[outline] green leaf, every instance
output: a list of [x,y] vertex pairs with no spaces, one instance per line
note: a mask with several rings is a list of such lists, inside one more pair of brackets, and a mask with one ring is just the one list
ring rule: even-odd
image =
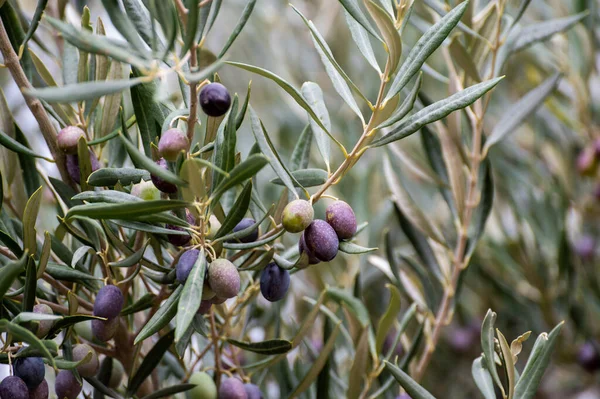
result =
[[[152,156],[151,145],[161,134],[161,128],[164,118],[160,104],[155,99],[156,86],[154,82],[149,82],[131,87],[130,91],[134,112],[136,117],[137,125],[139,129],[141,140],[145,155],[150,159]],[[135,77],[140,77],[141,73],[134,68],[131,73]]]
[[139,312],[147,309],[151,308],[157,296],[151,293],[146,293],[140,298],[135,302],[128,306],[122,309],[120,315],[125,316]]
[[251,91],[251,85],[252,81],[250,81],[248,85],[247,92],[244,102],[237,116],[235,125],[235,129],[238,130],[242,124],[249,104]]
[[556,340],[564,323],[560,322],[549,334],[543,333],[539,336],[535,343],[526,365],[515,387],[515,392],[514,399],[530,399],[534,397],[537,391],[538,387],[550,360],[551,354],[556,344]]
[[213,242],[224,241],[235,241],[242,237],[247,235],[256,229],[258,229],[262,222],[266,220],[270,215],[273,209],[273,205],[270,210],[266,212],[264,216],[253,224],[244,229],[224,235],[214,239]]
[[503,366],[505,371],[506,377],[508,384],[508,399],[513,399],[514,394],[515,382],[515,367],[513,357],[509,345],[504,336],[497,328],[496,331],[501,350],[503,362]]
[[[227,172],[231,171],[235,166],[236,145],[237,141],[235,120],[237,116],[238,104],[238,97],[235,95],[230,109],[228,115],[227,122],[223,127],[218,130],[216,139],[215,140],[214,165]],[[212,185],[216,188],[224,176],[215,171],[212,177],[213,181]]]
[[206,258],[204,254],[204,249],[201,249],[200,253],[186,281],[179,300],[176,323],[175,336],[175,341],[179,342],[190,325],[200,306],[205,277],[207,270],[207,265]]
[[401,105],[397,108],[393,114],[380,124],[378,125],[376,129],[379,129],[390,126],[398,122],[404,118],[413,108],[422,83],[422,73],[420,73],[411,90],[407,96],[406,96]]
[[23,249],[29,252],[29,254],[35,256],[37,249],[36,231],[35,226],[41,203],[42,197],[42,187],[39,187],[29,199],[26,204],[23,216]]
[[505,110],[502,116],[495,124],[494,128],[488,137],[485,144],[484,155],[495,144],[503,139],[509,134],[513,132],[532,114],[539,108],[550,94],[555,90],[562,75],[558,73],[543,82],[538,86],[530,91],[515,102]]
[[505,396],[505,392],[497,371],[494,358],[495,354],[494,333],[494,326],[497,314],[489,309],[482,324],[481,333],[481,344],[484,356],[483,360],[485,366],[492,376],[497,385],[501,391],[504,398]]
[[[23,179],[27,195],[32,196],[37,189],[41,186],[41,181],[38,174],[35,159],[27,155],[20,153],[18,155],[20,167],[23,173]],[[30,148],[30,146],[25,136],[17,124],[14,124],[15,128],[15,137],[18,142],[25,147]]]
[[87,381],[94,389],[94,394],[100,393],[103,397],[106,396],[116,399],[123,399],[118,393],[111,389],[101,382],[95,377],[85,377],[85,381]]
[[472,369],[472,375],[476,385],[480,391],[483,395],[485,399],[496,399],[496,396],[492,379],[490,373],[484,365],[482,356],[480,356],[473,362]]
[[468,51],[463,45],[457,36],[452,39],[449,49],[451,55],[457,65],[460,66],[469,78],[476,82],[481,82],[481,78],[479,72],[472,55]]
[[259,342],[244,342],[232,339],[227,339],[227,342],[235,346],[248,351],[264,355],[268,355],[283,354],[289,352],[292,348],[292,342],[287,340],[277,339],[270,340]]
[[185,73],[184,75],[189,82],[199,82],[212,77],[214,74],[216,72],[223,66],[225,62],[220,59],[201,70],[194,72]]
[[[140,0],[123,0],[123,4],[126,12],[129,18],[135,26],[136,30],[141,37],[148,45],[152,47],[153,35],[152,26],[153,22],[151,22],[148,10]],[[159,42],[156,47],[164,48],[164,44],[156,36],[155,39]]]
[[134,341],[134,345],[135,345],[159,331],[169,323],[177,313],[177,304],[184,286],[178,286],[165,302],[161,305],[153,316],[144,326],[140,332],[139,332]]
[[[399,64],[402,51],[402,42],[398,31],[395,26],[394,22],[389,14],[383,9],[371,0],[364,0],[364,4],[375,21],[384,39],[386,46],[386,50],[389,56],[388,61],[388,76],[391,76],[396,70]],[[394,96],[388,96],[388,99],[392,97]]]
[[139,263],[143,257],[145,251],[147,247],[147,242],[144,246],[134,253],[118,261],[110,262],[109,261],[108,266],[112,267],[123,268],[127,268],[135,265]]
[[448,115],[452,112],[466,107],[470,105],[498,84],[503,77],[500,77],[477,84],[456,93],[447,98],[434,103],[413,114],[407,118],[394,129],[383,137],[371,143],[369,147],[378,147],[406,137],[417,131],[428,124],[441,119]]
[[49,0],[38,0],[38,2],[34,14],[30,23],[29,28],[21,45],[21,46],[26,47],[27,43],[33,36],[38,27],[43,14],[47,4]]
[[221,226],[214,236],[214,240],[232,231],[235,226],[244,218],[248,210],[252,193],[252,183],[250,180],[244,187],[242,191],[239,195],[230,211],[227,215]]
[[178,200],[154,200],[150,201],[140,201],[129,203],[117,203],[113,204],[95,203],[75,206],[69,210],[65,216],[67,220],[76,216],[82,216],[89,217],[93,219],[134,219],[162,212],[185,208],[191,205],[187,202]]
[[[294,186],[302,188],[303,187],[311,187],[318,186],[323,184],[327,181],[328,177],[327,171],[320,169],[302,169],[291,172],[291,176],[294,178],[295,182]],[[284,182],[279,178],[273,178],[270,182],[277,185],[284,185]]]
[[73,196],[71,199],[76,203],[71,204],[71,208],[77,205],[81,205],[84,203],[81,201],[93,202],[121,203],[138,202],[142,202],[142,199],[132,195],[125,192],[113,190],[103,190],[99,191],[89,191],[83,192]]
[[[308,165],[310,158],[310,153],[313,135],[310,125],[307,125],[304,129],[297,142],[290,158],[290,169],[293,172],[299,169],[306,169]],[[298,180],[298,176],[294,177]]]
[[461,19],[469,3],[468,1],[464,1],[447,14],[425,32],[412,49],[396,75],[386,96],[385,101],[389,100],[401,91],[402,89],[421,68],[429,56],[439,47]]
[[362,325],[365,326],[369,325],[370,321],[369,314],[362,301],[343,290],[333,287],[329,287],[326,291],[327,297],[347,306],[350,311],[354,314]]
[[[238,250],[250,249],[259,247],[272,242],[283,235],[285,231],[282,230],[275,234],[271,236],[264,239],[251,242],[247,243],[236,243],[224,242],[223,247],[227,249]],[[228,236],[232,236],[235,234],[231,234]],[[236,232],[235,235],[239,235]]]
[[[102,111],[102,116],[99,130],[96,135],[97,137],[104,138],[110,134],[116,122],[119,115],[119,111],[121,108],[121,99],[122,95],[118,92],[107,96],[104,101]],[[108,71],[107,80],[111,81],[123,79],[123,68],[121,63],[117,62],[112,62],[110,66],[110,70]],[[135,101],[133,103],[135,107]]]
[[37,283],[36,267],[35,262],[32,257],[29,257],[27,262],[25,283],[24,290],[22,306],[22,312],[31,312],[33,309],[35,303]]
[[349,376],[348,388],[345,396],[350,399],[358,399],[360,395],[362,382],[364,375],[366,374],[369,360],[368,346],[369,330],[368,328],[363,328],[357,343],[353,361],[350,371]]
[[99,277],[95,277],[92,275],[72,268],[68,266],[58,264],[49,262],[46,267],[46,272],[51,276],[58,280],[62,280],[66,281],[77,282],[89,280],[103,280]]
[[46,345],[30,331],[23,327],[8,321],[5,318],[0,321],[0,331],[3,331],[13,336],[16,341],[20,341],[28,343],[32,347],[40,351],[41,355],[47,359],[49,364],[53,367],[55,366],[54,359],[52,355]]
[[91,174],[88,179],[88,184],[95,187],[110,186],[114,186],[119,183],[124,186],[129,186],[127,185],[138,183],[142,180],[148,181],[151,177],[149,172],[143,169],[127,168],[101,168]]
[[197,386],[196,384],[186,383],[184,384],[180,384],[174,385],[160,389],[159,389],[152,393],[141,398],[142,399],[157,399],[165,397],[175,397],[175,394],[185,392],[192,389]]
[[387,286],[391,294],[388,306],[386,311],[379,321],[376,332],[376,349],[377,353],[381,353],[385,339],[390,329],[394,323],[401,308],[401,298],[400,293],[397,288],[391,285],[387,284]]
[[122,8],[120,6],[120,2],[117,0],[102,0],[104,7],[108,14],[113,25],[126,40],[138,53],[146,58],[147,49],[140,37],[134,25]]
[[62,316],[37,313],[34,313],[30,311],[24,311],[20,313],[10,321],[17,324],[33,321],[52,320],[57,320],[62,319]]
[[184,1],[187,12],[187,23],[185,27],[185,36],[183,45],[181,51],[180,50],[181,57],[184,57],[185,55],[192,46],[194,44],[198,27],[199,11],[200,10],[199,6],[200,0],[186,0]]
[[381,42],[384,42],[378,35],[375,29],[371,25],[369,21],[361,10],[359,5],[356,0],[339,0],[342,5],[347,13],[351,15],[353,19],[359,23],[366,31]]
[[368,34],[367,30],[359,23],[344,9],[344,14],[353,39],[360,51],[363,55],[369,64],[380,74],[382,73],[374,53]]
[[0,130],[0,144],[14,152],[26,155],[32,157],[40,158],[45,160],[49,162],[55,162],[52,158],[45,157],[33,151],[27,147],[23,145],[14,139],[4,132]]
[[47,264],[50,257],[51,251],[51,246],[52,242],[50,233],[47,230],[44,234],[44,240],[42,248],[39,259],[36,276],[38,280],[42,277],[46,269]]
[[249,0],[244,9],[241,16],[231,34],[217,57],[219,59],[223,57],[242,31],[245,25],[253,11],[254,7],[256,3],[256,0]]
[[228,177],[223,180],[211,195],[211,206],[214,207],[224,192],[237,185],[243,183],[258,173],[269,161],[263,154],[255,154],[250,156],[244,161],[237,165],[230,173]]
[[27,262],[28,256],[24,254],[19,260],[11,262],[7,264],[0,269],[0,299],[4,298],[5,295],[10,288],[14,281],[24,270]]
[[340,241],[339,246],[339,250],[345,253],[350,254],[362,254],[376,251],[379,248],[373,247],[375,248],[370,248],[361,246],[348,241]]
[[479,171],[480,175],[479,179],[482,183],[480,196],[480,201],[473,215],[472,226],[473,227],[469,232],[469,241],[467,245],[466,259],[470,258],[474,251],[477,243],[483,234],[487,220],[492,210],[494,197],[494,185],[493,176],[491,168],[491,163],[487,156],[482,163],[482,165]]
[[27,89],[23,91],[24,95],[41,99],[50,103],[60,103],[79,102],[86,101],[110,94],[120,92],[133,86],[142,83],[143,79],[135,79],[116,80],[78,83],[70,84],[60,87],[50,87],[34,89]]
[[518,23],[528,7],[531,2],[531,0],[521,0],[521,2],[517,14],[514,18],[511,24],[509,29],[513,27]]
[[126,148],[134,164],[138,167],[142,167],[152,174],[153,174],[170,183],[186,187],[187,183],[179,178],[178,176],[170,171],[163,168],[158,165],[153,161],[142,153],[128,140],[121,134],[119,137]]
[[385,366],[399,383],[413,399],[435,399],[435,397],[422,387],[407,374],[399,368],[393,364],[385,360],[384,359]]
[[[305,82],[302,86],[301,90],[303,96],[310,105],[315,111],[322,122],[330,131],[331,128],[330,117],[324,101],[322,89],[316,83],[310,82]],[[315,139],[320,153],[326,165],[327,170],[330,171],[330,156],[331,158],[330,142],[324,130],[313,120],[309,119],[310,128]]]
[[174,332],[172,329],[170,332],[161,337],[144,358],[144,359],[139,367],[133,375],[130,380],[127,387],[127,396],[130,397],[135,393],[144,381],[160,363],[163,357],[171,345],[174,341]]

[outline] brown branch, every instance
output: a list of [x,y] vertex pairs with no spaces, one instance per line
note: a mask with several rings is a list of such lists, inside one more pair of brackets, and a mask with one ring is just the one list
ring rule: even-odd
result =
[[[37,121],[41,132],[55,161],[63,181],[75,188],[75,184],[69,176],[65,162],[65,156],[62,151],[58,148],[56,137],[57,133],[53,125],[41,103],[38,99],[24,95],[25,102]],[[5,65],[10,72],[16,84],[22,92],[32,87],[23,70],[20,64],[19,59],[10,42],[4,23],[0,19],[0,50],[3,55]]]

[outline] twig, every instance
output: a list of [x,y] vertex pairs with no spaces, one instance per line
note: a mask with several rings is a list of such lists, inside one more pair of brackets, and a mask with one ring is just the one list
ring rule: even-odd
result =
[[221,366],[220,352],[219,347],[219,337],[217,333],[215,320],[214,315],[214,310],[211,306],[210,312],[210,316],[211,332],[214,350],[215,368],[215,383],[217,387],[217,393],[220,388],[220,382],[222,369]]

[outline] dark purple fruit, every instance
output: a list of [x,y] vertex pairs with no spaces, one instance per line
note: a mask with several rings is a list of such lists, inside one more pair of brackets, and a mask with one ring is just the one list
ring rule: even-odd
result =
[[288,270],[282,268],[274,263],[270,263],[262,271],[260,279],[260,289],[264,298],[271,302],[275,302],[281,300],[288,291],[290,283],[290,275]]
[[333,228],[325,220],[316,219],[304,232],[304,242],[308,250],[318,259],[325,262],[331,261],[337,255],[339,243],[339,240],[337,235]]
[[356,217],[351,207],[345,201],[335,201],[326,208],[326,220],[333,228],[340,240],[349,239],[357,232],[357,224]]
[[[158,188],[161,192],[169,194],[176,193],[178,189],[177,186],[162,179],[152,173],[151,178],[156,188]],[[166,170],[168,170],[167,162],[164,158],[160,158],[156,163],[157,165]]]
[[207,116],[218,117],[224,115],[229,110],[231,103],[231,97],[226,87],[219,83],[210,83],[202,88],[199,96],[201,108]]
[[[175,246],[184,246],[188,244],[191,240],[191,236],[189,234],[187,235],[183,235],[169,234],[168,233],[167,238],[170,243]],[[185,229],[179,226],[171,225],[172,224],[167,224],[166,223],[165,228],[172,230],[181,231],[185,231]]]
[[235,378],[227,378],[222,381],[220,387],[218,395],[218,399],[248,399],[248,397],[243,383],[239,379]]
[[48,399],[49,395],[49,389],[48,384],[46,380],[43,380],[35,389],[29,390],[29,399]]
[[55,392],[58,398],[59,399],[76,399],[82,389],[82,385],[78,382],[75,376],[72,371],[66,370],[60,370],[56,377],[55,384]]
[[104,317],[108,319],[112,319],[118,316],[122,309],[124,302],[124,298],[120,289],[113,285],[106,285],[99,290],[94,305],[93,313],[95,316]]
[[57,138],[57,143],[59,148],[64,152],[68,154],[76,154],[78,147],[78,141],[81,137],[85,137],[84,131],[78,127],[74,126],[67,126],[58,133]]
[[257,385],[250,383],[245,383],[244,386],[247,396],[248,399],[263,399],[263,397],[262,393]]
[[72,355],[73,361],[78,362],[84,359],[89,354],[87,353],[92,353],[91,357],[88,361],[81,364],[77,366],[77,370],[82,377],[90,377],[94,376],[97,372],[99,368],[99,364],[98,357],[94,349],[90,345],[86,344],[78,344],[73,347],[72,351]]
[[299,252],[301,255],[304,251],[308,256],[308,262],[311,266],[312,265],[320,263],[320,260],[314,256],[311,251],[306,248],[305,238],[303,233],[300,237],[298,245],[299,245]]
[[0,384],[0,397],[4,399],[28,399],[29,395],[28,387],[23,380],[16,376],[9,376],[4,378]]
[[184,284],[188,277],[192,269],[198,258],[200,251],[195,249],[191,249],[183,253],[180,257],[177,263],[176,268],[176,279],[180,284]]
[[[259,233],[258,228],[256,228],[246,235],[242,237],[229,241],[232,242],[237,242],[248,243],[256,241],[258,238]],[[244,218],[234,227],[233,232],[236,233],[240,231],[244,230],[250,227],[256,223],[254,219],[250,218]]]
[[24,357],[15,359],[13,366],[13,371],[15,376],[20,378],[26,384],[29,389],[34,389],[44,380],[45,374],[45,367],[42,358],[38,357]]
[[588,341],[581,346],[577,354],[577,361],[582,368],[589,372],[597,372],[600,368],[600,354],[593,343]]
[[162,133],[161,137],[158,144],[158,150],[160,154],[165,160],[174,162],[182,151],[187,151],[190,143],[184,132],[175,128],[171,128]]
[[[37,338],[42,338],[46,336],[54,324],[54,320],[42,320],[38,322],[37,330],[35,331]],[[33,307],[33,313],[49,315],[53,315],[53,311],[48,305],[44,304],[38,304]]]
[[205,314],[209,312],[213,304],[214,303],[210,300],[202,300],[200,304],[200,306],[197,312],[199,314]]
[[314,216],[314,211],[310,202],[305,200],[298,199],[289,203],[284,209],[282,215],[282,225],[285,230],[292,233],[298,233],[304,231],[310,224],[313,220]]
[[412,399],[411,396],[406,393],[404,393],[399,395],[395,398],[398,399]]
[[209,265],[208,272],[208,284],[216,296],[223,298],[231,298],[237,295],[241,286],[241,282],[239,273],[235,265],[228,260],[223,258],[218,258]]
[[224,298],[216,296],[209,301],[213,304],[216,305],[218,305],[223,303],[229,298]]
[[113,338],[117,330],[119,323],[119,317],[115,317],[117,318],[107,320],[105,321],[96,319],[92,320],[92,333],[97,340],[104,342],[106,342]]
[[[72,180],[78,184],[80,184],[80,172],[78,156],[77,154],[68,154],[66,157],[66,166],[68,173]],[[93,152],[89,150],[90,161],[92,170],[92,172],[98,170],[101,166],[98,160]]]

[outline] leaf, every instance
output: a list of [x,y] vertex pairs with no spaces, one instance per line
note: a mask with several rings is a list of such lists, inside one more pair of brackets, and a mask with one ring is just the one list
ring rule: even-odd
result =
[[95,219],[121,219],[137,218],[161,212],[185,208],[191,205],[187,202],[178,200],[154,200],[150,201],[138,201],[130,203],[119,203],[111,204],[95,203],[75,206],[68,211],[64,218],[67,220],[75,216],[83,216]]
[[140,332],[139,332],[134,341],[134,345],[135,345],[159,331],[171,321],[177,312],[177,305],[183,288],[180,284],[165,302],[161,305],[153,316],[144,326]]
[[121,134],[119,137],[126,148],[132,160],[137,167],[142,167],[152,174],[153,174],[170,183],[186,187],[187,183],[179,178],[178,176],[170,171],[163,168],[158,165],[153,161],[142,153],[128,140]]
[[196,384],[187,383],[181,384],[174,385],[160,389],[159,389],[152,393],[141,398],[142,399],[157,399],[165,397],[174,397],[175,394],[185,392],[192,389],[197,386]]
[[435,397],[422,387],[407,374],[399,368],[386,360],[384,360],[385,366],[399,383],[413,399],[435,399]]
[[80,175],[80,183],[82,191],[86,191],[90,189],[87,183],[87,180],[92,171],[90,151],[88,148],[85,137],[81,136],[79,139],[77,145],[77,149],[78,163]]
[[489,309],[482,324],[481,331],[481,344],[484,356],[484,364],[487,370],[489,371],[497,385],[501,391],[504,398],[505,396],[505,392],[497,371],[494,358],[495,354],[494,335],[494,326],[496,318],[496,313],[495,313]]
[[216,233],[214,239],[221,237],[230,232],[234,230],[233,229],[244,217],[248,210],[252,193],[252,183],[250,180],[244,187],[242,191],[239,195],[230,211]]
[[35,302],[37,285],[37,279],[35,262],[32,257],[29,257],[27,264],[23,298],[22,305],[22,312],[32,312]]
[[237,116],[235,125],[235,129],[238,130],[242,124],[248,107],[250,98],[251,90],[251,85],[252,81],[249,81],[247,92],[244,102]]
[[126,39],[129,44],[131,44],[138,53],[146,58],[146,54],[147,52],[146,47],[140,37],[135,28],[135,27],[125,12],[120,6],[120,2],[117,0],[102,0],[102,3],[109,16],[112,23],[122,36]]
[[357,343],[354,357],[350,371],[349,376],[348,388],[345,396],[350,399],[358,399],[360,395],[362,382],[367,370],[369,358],[368,347],[369,327],[363,328]]
[[519,21],[525,12],[529,5],[531,1],[532,0],[521,0],[520,4],[519,9],[511,24],[509,29],[516,25]]
[[508,399],[513,399],[514,395],[515,381],[515,367],[511,351],[507,341],[503,334],[497,328],[496,331],[502,354],[503,364],[507,379],[508,385]]
[[99,277],[95,277],[90,274],[74,269],[71,267],[54,263],[49,262],[46,267],[46,272],[51,276],[58,280],[62,280],[66,281],[77,282],[89,280],[96,280],[100,281],[102,279]]
[[[152,27],[152,23],[150,19],[150,15],[148,9],[138,0],[123,0],[123,4],[126,12],[129,18],[135,26],[136,30],[143,40],[150,46],[152,46],[153,36]],[[164,48],[164,44],[162,43],[157,43],[157,47]],[[154,37],[158,41],[161,39]]]
[[401,66],[389,89],[384,101],[387,101],[400,92],[400,91],[421,68],[427,59],[443,42],[450,33],[459,22],[467,8],[469,2],[465,1],[460,4],[442,18],[427,30],[414,46]]
[[8,263],[0,269],[0,299],[4,298],[5,295],[10,288],[14,281],[24,270],[27,262],[28,256],[24,254],[19,260],[13,261]]
[[33,89],[26,89],[22,91],[26,96],[38,98],[51,103],[60,103],[79,102],[86,101],[110,94],[120,92],[133,86],[142,83],[143,79],[132,79],[77,83],[67,85],[60,87],[50,87]]
[[540,107],[548,96],[555,90],[562,75],[557,73],[526,94],[505,110],[502,116],[496,123],[494,128],[488,137],[486,141],[483,153],[487,153],[492,146],[503,139],[509,134],[515,131],[524,121]]
[[379,125],[376,129],[379,129],[393,125],[401,120],[412,110],[418,94],[421,87],[422,81],[422,73],[420,73],[412,88],[408,95],[407,95],[398,109],[396,109],[394,113]]
[[518,356],[521,352],[522,350],[522,346],[523,342],[527,341],[531,334],[531,331],[529,331],[523,334],[522,334],[512,341],[510,347],[510,351],[512,355],[513,359],[513,362],[516,364],[518,360]]
[[[102,110],[102,117],[100,123],[100,127],[97,136],[104,139],[112,130],[118,117],[121,102],[121,93],[116,93],[109,95],[105,98]],[[121,79],[123,75],[123,71],[121,63],[117,62],[112,62],[109,70],[107,79],[112,81]],[[133,101],[135,110],[136,101]]]
[[442,155],[448,175],[451,191],[453,195],[454,205],[457,210],[457,214],[458,220],[462,220],[466,201],[466,185],[463,160],[460,154],[462,143],[457,143],[441,122],[438,126],[440,133],[439,138],[442,150]]
[[[229,110],[227,122],[224,127],[219,129],[215,141],[216,150],[214,154],[214,165],[227,172],[231,171],[235,166],[236,145],[237,143],[236,128],[235,119],[237,115],[238,105],[238,98],[235,94],[230,110]],[[212,181],[213,186],[216,187],[222,179],[223,175],[213,171]]]
[[189,82],[200,82],[206,79],[211,77],[222,67],[225,62],[222,60],[218,60],[201,70],[193,72],[185,73],[184,75]]
[[491,168],[491,163],[487,156],[482,163],[482,166],[479,171],[480,175],[480,181],[482,181],[482,185],[479,204],[475,210],[473,217],[472,225],[473,229],[469,233],[469,241],[467,245],[467,259],[472,255],[476,247],[476,245],[484,231],[487,220],[491,212],[493,206],[494,192],[494,187],[493,176]]
[[[290,169],[293,173],[299,169],[306,169],[308,165],[310,158],[310,151],[312,142],[313,134],[310,125],[307,125],[304,129],[297,142],[290,158]],[[295,175],[293,176],[298,180],[299,176]],[[303,186],[307,187],[305,183]]]
[[157,296],[151,293],[146,293],[140,298],[135,302],[128,306],[123,309],[120,314],[121,316],[125,316],[139,312],[147,309],[151,308]]
[[104,399],[104,395],[111,397],[115,399],[123,399],[118,393],[111,389],[101,382],[95,377],[85,377],[85,381],[87,381],[94,389],[94,393],[98,392]]
[[227,234],[213,240],[213,242],[224,241],[231,241],[235,242],[240,238],[245,237],[253,231],[259,228],[263,221],[265,221],[271,214],[273,209],[273,205],[264,215],[262,218],[246,228],[238,231]]
[[370,248],[361,246],[348,241],[340,241],[339,246],[339,250],[345,253],[350,254],[362,254],[376,251],[379,248],[373,247],[375,248]]
[[375,56],[368,34],[367,30],[359,23],[344,9],[344,14],[353,39],[360,51],[363,55],[369,64],[380,74],[382,73]]
[[26,47],[27,43],[33,36],[38,26],[47,4],[49,0],[38,0],[38,2],[34,14],[30,23],[29,28],[21,45],[21,46]]
[[3,331],[11,335],[17,341],[26,342],[33,348],[37,349],[44,358],[48,359],[48,363],[53,367],[55,367],[54,359],[52,355],[46,345],[30,331],[23,327],[8,321],[5,319],[0,319],[0,331]]
[[44,240],[42,248],[39,259],[36,276],[38,280],[42,277],[46,269],[47,264],[50,257],[51,251],[51,244],[52,242],[50,233],[47,230],[44,234]]
[[[306,187],[311,187],[318,186],[323,184],[327,181],[328,177],[327,171],[320,169],[303,169],[299,170],[296,170],[290,173],[295,181],[294,186],[299,188]],[[279,178],[273,178],[270,182],[277,185],[284,185],[284,182]]]
[[483,362],[483,358],[480,356],[473,362],[472,369],[472,375],[475,382],[478,388],[483,395],[485,399],[496,399],[496,396],[491,376],[489,372],[485,367]]
[[203,248],[200,253],[186,281],[179,300],[176,323],[175,336],[175,341],[179,342],[190,325],[200,306],[205,278],[207,271],[207,263]]
[[[324,125],[329,129],[331,129],[330,117],[323,99],[323,92],[317,84],[312,82],[305,82],[301,89],[303,96],[306,100],[313,108]],[[330,142],[325,131],[313,120],[309,118],[309,125],[317,143],[317,146],[326,165],[328,172],[330,169],[330,159],[331,153],[330,146]]]
[[535,395],[541,380],[549,363],[551,354],[554,349],[556,341],[564,322],[560,322],[549,334],[543,333],[538,337],[530,355],[526,365],[515,387],[514,399],[532,399]]
[[279,339],[268,340],[260,342],[244,342],[232,339],[227,339],[227,342],[235,346],[248,351],[264,355],[268,355],[283,354],[288,352],[292,349],[292,345],[291,341]]
[[45,160],[49,162],[55,162],[52,158],[45,157],[33,151],[26,146],[23,145],[16,140],[11,137],[6,133],[0,130],[0,144],[14,152],[26,155],[32,157],[40,158]]
[[481,78],[477,67],[473,58],[462,44],[457,36],[453,38],[449,47],[450,54],[458,66],[460,66],[469,78],[476,82],[481,82]]
[[447,98],[434,103],[424,108],[408,117],[393,130],[381,138],[371,143],[369,147],[378,147],[406,137],[410,135],[430,123],[441,119],[448,115],[452,112],[466,107],[470,105],[498,84],[502,77],[500,77],[477,84],[456,93]]
[[36,231],[35,226],[41,203],[42,197],[42,187],[39,187],[29,199],[26,204],[23,216],[23,249],[29,252],[30,255],[35,256],[37,249]]
[[[386,46],[386,50],[389,56],[387,69],[388,76],[391,76],[396,70],[399,64],[402,51],[402,43],[399,32],[396,28],[393,20],[387,12],[371,0],[364,0],[364,4],[375,21],[384,39]],[[388,96],[387,100],[392,98],[394,96]]]
[[[336,91],[340,96],[359,117],[364,124],[363,116],[350,90],[351,87],[368,105],[368,100],[337,62],[325,40],[311,21],[307,20],[302,13],[293,6],[292,7],[300,16],[309,29],[312,37],[313,43],[317,51],[329,77]],[[309,98],[305,92],[304,87],[308,82],[303,84],[302,93],[306,100],[310,103],[312,98],[314,103],[319,104],[323,103],[322,94],[318,85],[311,82],[312,87],[308,93]],[[324,123],[330,131],[329,116],[322,113],[318,117],[322,117]],[[310,92],[315,89],[315,93]]]
[[401,308],[401,298],[400,293],[396,287],[386,284],[387,287],[391,295],[387,309],[379,321],[376,332],[376,352],[381,353],[385,339],[390,329],[394,323]]
[[217,57],[219,59],[223,57],[231,46],[235,41],[243,29],[245,25],[253,11],[254,7],[256,3],[256,0],[249,0],[244,9],[236,25],[224,46]]
[[350,311],[354,314],[362,325],[365,326],[369,325],[370,321],[369,314],[363,303],[357,298],[351,295],[345,291],[334,287],[329,287],[326,291],[327,297],[347,306]]
[[161,337],[144,358],[141,364],[131,378],[130,378],[127,389],[127,396],[130,397],[135,393],[144,381],[160,363],[163,357],[170,347],[174,340],[174,332],[173,330]]
[[359,23],[365,30],[375,38],[382,42],[382,39],[378,35],[374,28],[371,25],[369,21],[363,13],[358,4],[356,0],[339,0],[342,5],[347,13],[351,15],[353,19]]
[[[223,247],[227,249],[238,250],[250,249],[259,247],[272,242],[283,235],[284,231],[282,230],[275,234],[266,238],[247,243],[238,243],[224,242]],[[232,236],[233,234],[229,235]]]
[[267,158],[261,154],[255,154],[249,156],[246,160],[237,165],[230,173],[228,177],[223,180],[213,192],[210,199],[213,208],[223,194],[225,192],[236,185],[241,184],[255,175],[269,162]]
[[112,267],[123,268],[127,268],[135,265],[139,263],[143,257],[145,251],[148,245],[146,244],[136,252],[118,261],[110,262],[109,261],[108,266]]
[[123,186],[129,186],[127,185],[138,183],[142,180],[148,181],[151,177],[149,172],[143,169],[127,168],[101,168],[91,174],[88,179],[88,184],[95,187],[109,186],[111,187],[116,185],[119,183]]
[[[37,189],[41,186],[41,182],[38,173],[35,160],[30,156],[18,153],[19,162],[21,170],[22,170],[24,183],[27,195],[32,196]],[[30,148],[30,146],[25,136],[16,123],[15,126],[15,138],[23,146]]]
[[543,41],[555,34],[567,30],[589,15],[588,11],[566,17],[549,20],[527,26],[519,31],[515,31],[513,34],[516,39],[510,47],[511,52],[517,52],[537,42]]
[[200,8],[199,6],[200,0],[185,0],[185,6],[187,10],[187,22],[185,28],[185,36],[183,45],[180,52],[182,58],[185,55],[192,46],[194,44],[198,27],[199,12]]

